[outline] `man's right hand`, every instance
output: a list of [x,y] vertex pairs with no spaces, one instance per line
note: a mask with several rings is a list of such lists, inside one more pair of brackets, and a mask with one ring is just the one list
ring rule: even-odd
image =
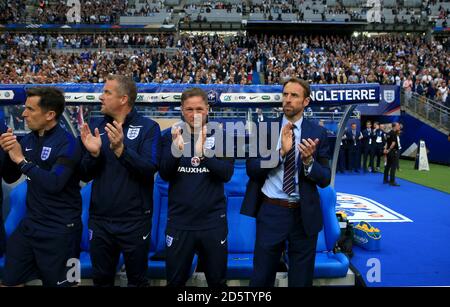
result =
[[172,140],[174,144],[178,150],[183,151],[184,149],[184,142],[183,138],[181,134],[181,128],[178,126],[173,126],[171,130],[172,138]]
[[98,157],[100,154],[101,147],[102,143],[98,128],[95,128],[95,132],[94,130],[95,135],[92,135],[91,131],[87,123],[84,123],[81,128],[80,135],[81,133],[81,139],[83,144],[93,157]]
[[282,128],[281,139],[281,147],[280,151],[281,157],[284,157],[291,149],[293,145],[292,143],[293,125],[290,121]]
[[21,162],[24,158],[21,146],[13,132],[12,128],[8,128],[7,132],[3,133],[0,137],[0,145],[2,148],[4,152],[8,153],[10,158],[13,162],[17,164]]
[[8,128],[6,132],[0,135],[0,145],[4,152],[8,152],[16,145],[17,141],[17,139],[13,132],[12,128]]

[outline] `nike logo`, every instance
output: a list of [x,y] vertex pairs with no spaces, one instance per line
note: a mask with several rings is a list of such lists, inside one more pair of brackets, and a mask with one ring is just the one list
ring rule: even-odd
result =
[[25,148],[26,153],[27,152],[32,150],[32,148]]
[[222,246],[227,240],[227,238],[224,238],[226,239],[222,241],[222,239],[220,242]]
[[101,133],[98,135],[101,136],[105,134],[105,132]]
[[84,96],[75,96],[74,99],[77,100],[82,98]]
[[168,96],[161,96],[162,99],[166,99],[170,97],[170,95],[166,95]]
[[61,281],[57,281],[57,284],[58,286],[65,283],[66,282],[68,281],[66,280],[63,281],[59,282]]
[[150,233],[149,233],[141,238],[143,238],[143,240],[145,240],[149,237]]
[[259,97],[257,96],[252,96],[251,95],[250,100],[253,100]]

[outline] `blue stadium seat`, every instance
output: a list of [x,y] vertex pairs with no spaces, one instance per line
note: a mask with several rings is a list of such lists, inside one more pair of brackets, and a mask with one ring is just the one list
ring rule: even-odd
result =
[[319,188],[324,226],[323,230],[319,233],[316,251],[316,255],[314,275],[315,278],[331,278],[346,277],[349,266],[349,259],[342,253],[334,253],[333,250],[337,241],[340,236],[340,229],[336,214],[335,205],[336,207],[336,191],[330,186],[323,188]]
[[235,164],[234,174],[231,180],[225,186],[225,191],[227,198],[228,237],[228,256],[227,279],[249,279],[251,275],[253,267],[253,255],[256,233],[256,228],[255,219],[244,215],[240,215],[240,210],[245,193],[248,178],[246,174],[245,161],[238,160]]
[[[11,191],[9,196],[10,204],[10,210],[6,219],[5,222],[6,239],[8,239],[17,227],[25,215],[26,213],[26,201],[27,185],[26,180],[14,187]],[[5,256],[0,258],[0,276],[3,276],[3,272],[5,261]]]
[[82,222],[83,226],[81,244],[80,262],[81,266],[81,276],[83,279],[92,277],[92,266],[90,258],[89,249],[90,245],[89,238],[88,222],[89,216],[89,210],[91,195],[92,182],[88,182],[81,190],[82,202]]
[[8,238],[14,231],[22,220],[26,213],[26,201],[27,185],[27,181],[25,180],[13,188],[10,193],[10,210],[6,219],[5,224],[6,237]]
[[[147,277],[154,279],[166,279],[165,260],[166,237],[165,232],[167,223],[168,205],[168,183],[163,180],[158,174],[155,179],[154,190],[153,215],[152,226],[151,243],[149,257]],[[198,258],[195,254],[191,268],[191,276],[197,266]]]

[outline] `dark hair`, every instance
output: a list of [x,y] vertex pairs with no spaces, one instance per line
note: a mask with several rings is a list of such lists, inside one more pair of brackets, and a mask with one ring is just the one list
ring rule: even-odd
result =
[[288,83],[296,83],[300,85],[304,90],[304,98],[306,98],[310,97],[311,92],[310,87],[308,82],[302,79],[296,78],[294,77],[289,79],[283,83],[283,90]]
[[65,98],[63,92],[59,89],[52,87],[33,87],[35,88],[30,88],[26,90],[27,97],[40,97],[39,104],[40,108],[47,112],[50,111],[54,111],[56,115],[56,119],[58,119],[64,111],[65,107]]
[[128,101],[129,106],[133,106],[137,98],[137,88],[136,84],[130,77],[122,75],[109,75],[106,79],[112,81],[110,80],[114,80],[118,82],[118,91],[120,95],[124,95],[128,96],[129,100]]
[[190,88],[184,91],[183,92],[181,96],[181,104],[183,105],[186,100],[192,97],[202,97],[206,105],[208,105],[208,98],[206,93],[202,89],[194,87],[195,88]]

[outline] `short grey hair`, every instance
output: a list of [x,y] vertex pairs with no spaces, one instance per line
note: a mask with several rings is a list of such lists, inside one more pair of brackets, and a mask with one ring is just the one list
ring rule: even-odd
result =
[[121,95],[127,95],[129,99],[128,103],[130,107],[133,107],[137,97],[137,87],[135,82],[130,77],[122,75],[109,75],[106,80],[114,80],[118,82],[118,90]]

